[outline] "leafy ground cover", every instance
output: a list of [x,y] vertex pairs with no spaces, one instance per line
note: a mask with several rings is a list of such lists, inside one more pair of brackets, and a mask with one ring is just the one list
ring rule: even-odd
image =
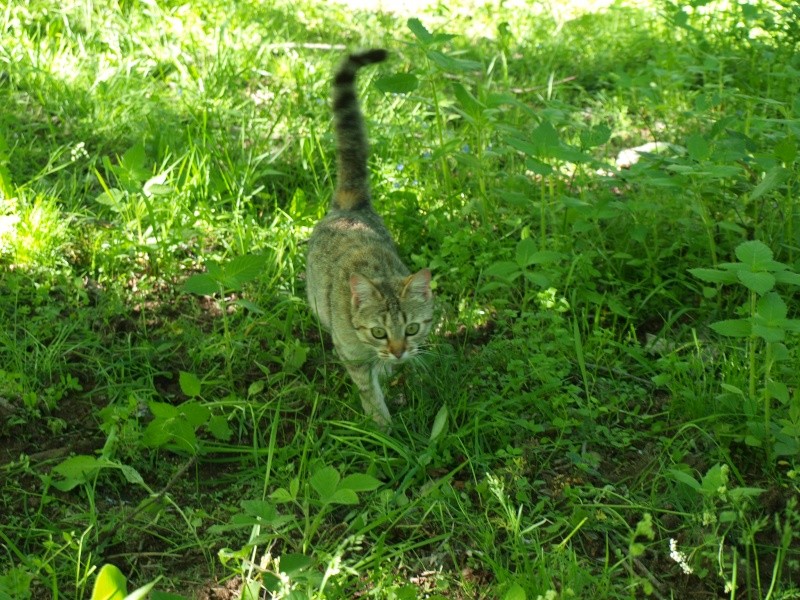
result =
[[[445,3],[406,8],[409,14],[314,2],[32,1],[9,1],[0,16],[0,598],[88,598],[149,585],[151,598],[505,598],[795,598],[800,596],[800,414],[797,295],[800,280],[800,221],[797,140],[800,135],[800,9],[792,2],[613,3],[597,10],[508,3]],[[387,46],[393,59],[363,75],[364,105],[370,121],[376,198],[411,268],[432,267],[440,317],[429,355],[388,384],[396,427],[381,433],[362,417],[357,397],[303,301],[304,239],[330,199],[333,155],[328,100],[330,73],[346,48]]]

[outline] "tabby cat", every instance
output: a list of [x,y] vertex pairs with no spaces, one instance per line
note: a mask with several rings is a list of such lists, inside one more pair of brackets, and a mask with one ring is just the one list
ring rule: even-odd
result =
[[330,331],[338,354],[359,390],[364,411],[383,427],[392,422],[380,385],[380,376],[391,373],[394,366],[418,354],[432,324],[433,302],[428,268],[411,274],[399,257],[392,237],[372,205],[367,162],[368,146],[365,122],[356,95],[356,73],[362,66],[384,61],[388,53],[380,48],[349,55],[335,73],[332,96],[337,158],[337,185],[327,214],[316,225],[309,241],[306,276],[308,302],[323,326]]

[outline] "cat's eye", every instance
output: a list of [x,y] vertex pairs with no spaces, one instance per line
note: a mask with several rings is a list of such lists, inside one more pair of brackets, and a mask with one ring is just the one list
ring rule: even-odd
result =
[[377,339],[383,339],[387,337],[387,333],[385,329],[380,327],[372,327],[371,332],[372,336]]
[[405,331],[405,335],[408,336],[412,336],[418,333],[421,326],[417,323],[411,323],[406,326]]

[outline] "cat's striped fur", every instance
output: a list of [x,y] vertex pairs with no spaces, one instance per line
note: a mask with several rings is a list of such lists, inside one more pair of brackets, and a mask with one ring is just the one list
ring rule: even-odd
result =
[[347,56],[334,76],[332,97],[337,155],[337,184],[328,213],[316,225],[309,241],[306,277],[308,302],[323,326],[330,331],[338,354],[359,390],[364,411],[381,425],[388,425],[391,420],[380,385],[379,376],[419,352],[432,324],[433,300],[430,285],[431,274],[427,268],[411,274],[399,258],[393,239],[372,204],[367,161],[368,147],[366,128],[356,93],[356,73],[363,66],[383,61],[387,55],[386,50],[375,49]]

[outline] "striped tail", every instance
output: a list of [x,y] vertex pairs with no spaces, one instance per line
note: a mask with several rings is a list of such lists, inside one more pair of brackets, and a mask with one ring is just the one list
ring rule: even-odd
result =
[[333,108],[337,156],[337,183],[332,202],[332,208],[343,210],[357,210],[371,207],[371,197],[367,164],[369,148],[365,123],[356,94],[356,74],[361,67],[386,60],[387,54],[385,49],[372,49],[360,53],[352,54],[343,61],[336,73],[333,83]]

